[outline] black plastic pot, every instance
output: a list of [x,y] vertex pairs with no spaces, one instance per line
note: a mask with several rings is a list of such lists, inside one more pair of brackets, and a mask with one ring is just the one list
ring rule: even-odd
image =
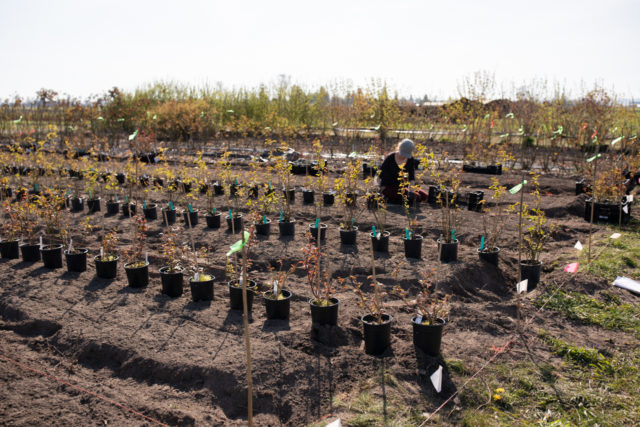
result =
[[208,228],[216,229],[220,228],[220,221],[221,215],[220,213],[212,214],[214,213],[210,213],[205,216],[206,223]]
[[45,246],[40,250],[43,263],[45,268],[53,269],[62,268],[63,265],[62,260],[62,252],[63,244],[57,245],[51,245]]
[[87,201],[87,208],[89,213],[93,213],[101,211],[101,205],[100,207],[101,201],[100,203],[101,199],[98,197],[99,198],[89,199]]
[[214,284],[215,276],[210,275],[211,279],[204,281],[193,281],[193,279],[190,279],[191,297],[194,302],[199,301],[209,301],[213,300],[214,296]]
[[[123,215],[129,217],[130,215],[133,216],[136,214],[136,204],[134,203],[125,204],[127,203],[121,205],[123,206],[121,207]],[[131,211],[131,215],[130,213],[129,211]]]
[[323,205],[326,206],[332,206],[335,202],[335,193],[333,192],[324,192],[323,195]]
[[164,225],[166,226],[174,224],[176,220],[176,209],[170,209],[167,207],[161,209],[162,219]]
[[406,236],[403,237],[405,256],[407,258],[421,259],[421,249],[423,240],[423,236],[414,234],[411,239],[406,240]]
[[106,210],[108,215],[114,215],[118,213],[120,208],[120,203],[115,201],[107,201],[106,204]]
[[590,198],[585,201],[585,212],[584,217],[585,221],[591,221],[591,210],[593,204],[593,222],[604,222],[612,224],[617,224],[621,221],[624,224],[628,224],[631,217],[631,205],[627,200],[625,196],[620,203],[612,203],[608,200],[592,203],[592,199]]
[[149,280],[149,274],[148,270],[149,264],[147,261],[144,266],[136,267],[132,267],[131,264],[125,264],[124,267],[126,274],[129,286],[133,288],[138,288],[147,287]]
[[377,323],[376,319],[373,315],[369,314],[361,318],[363,325],[364,332],[365,352],[371,355],[379,355],[385,352],[385,350],[391,345],[391,324],[393,317],[387,314],[382,314],[382,323]]
[[94,258],[96,269],[96,276],[100,278],[109,279],[114,279],[117,275],[117,264],[119,257],[116,256],[114,260],[106,261],[101,261],[101,257],[99,255]]
[[74,212],[78,212],[83,210],[84,208],[84,201],[82,198],[74,197],[75,198],[71,198],[71,211]]
[[295,219],[291,220],[287,222],[283,221],[278,221],[279,233],[280,237],[289,236],[294,236],[295,234]]
[[32,245],[24,244],[20,245],[20,249],[23,262],[36,262],[40,260],[40,247],[38,244]]
[[[236,286],[239,281],[235,280],[228,282],[229,289],[230,303],[230,309],[237,310],[243,310],[242,287]],[[257,285],[255,281],[249,280],[247,287],[247,303],[248,311],[252,311],[252,305],[254,293],[257,291]]]
[[189,227],[190,223],[191,227],[195,227],[198,223],[198,209],[193,209],[193,211],[192,212],[186,211],[183,212],[183,218],[185,223],[185,227]]
[[289,204],[293,204],[295,200],[295,189],[283,189],[283,194],[285,198],[288,198]]
[[77,252],[71,253],[65,250],[65,255],[67,267],[67,271],[72,272],[82,272],[86,271],[86,262],[88,250],[86,249],[78,249]]
[[235,233],[239,233],[243,228],[243,219],[242,214],[234,214],[233,217],[233,221],[232,223],[232,219],[227,216],[226,220],[228,228],[228,230],[233,232]]
[[416,322],[417,317],[412,317],[413,335],[413,342],[415,346],[423,351],[430,356],[437,357],[440,353],[441,342],[444,324],[446,323],[444,319],[438,319],[437,323],[428,325]]
[[213,185],[214,195],[223,195],[224,193],[224,187],[220,184],[218,183],[214,183]]
[[0,253],[2,258],[14,259],[18,259],[20,255],[19,244],[18,240],[11,240],[5,241],[0,242]]
[[522,280],[528,279],[527,290],[529,292],[536,288],[540,280],[541,269],[542,263],[539,261],[523,261],[520,263],[521,279]]
[[428,195],[427,202],[430,204],[436,204],[437,202],[438,197],[440,193],[440,189],[436,186],[432,186],[434,185],[428,187]]
[[487,262],[496,266],[498,265],[498,260],[500,249],[501,248],[495,248],[494,250],[490,251],[489,252],[486,248],[482,250],[478,249],[477,250],[480,259],[483,261]]
[[353,225],[353,229],[349,230],[347,230],[340,228],[339,233],[340,231],[340,240],[342,244],[347,245],[356,245],[357,239],[357,235],[358,227]]
[[181,296],[183,293],[183,269],[177,269],[172,272],[169,272],[169,267],[166,266],[159,269],[161,279],[162,293],[168,296],[173,298]]
[[378,238],[372,234],[373,232],[370,233],[371,239],[373,246],[373,250],[377,252],[383,252],[388,253],[389,240],[390,232],[384,231]]
[[482,201],[484,196],[484,192],[482,191],[471,191],[473,192],[468,192],[467,196],[468,202],[467,206],[469,211],[480,211],[482,207],[481,201]]
[[266,223],[262,221],[254,224],[255,226],[256,234],[258,235],[267,236],[270,234],[271,220],[267,218]]
[[157,204],[153,203],[149,204],[148,203],[146,208],[143,207],[143,211],[145,219],[149,220],[153,220],[157,219]]
[[313,298],[309,299],[309,303],[311,311],[312,324],[317,325],[336,325],[338,316],[339,300],[333,297],[334,298],[330,298],[330,304],[325,306],[326,305],[318,305],[314,303],[315,299]]
[[313,204],[314,202],[314,198],[315,192],[312,190],[302,190],[303,199],[303,203],[306,204]]
[[[318,227],[316,227],[314,222],[314,224],[309,224],[309,232],[311,233],[311,237],[316,240],[317,240],[318,236]],[[323,223],[320,223],[320,237],[321,241],[325,241],[326,237],[327,224]]]
[[290,300],[292,295],[290,291],[285,289],[281,291],[284,299],[274,299],[267,296],[272,293],[269,291],[263,293],[263,298],[265,305],[266,311],[266,315],[267,319],[288,319],[290,311]]
[[439,256],[439,260],[444,263],[453,262],[457,261],[458,257],[458,247],[459,241],[457,240],[450,242],[441,242],[439,238],[437,241],[438,245]]

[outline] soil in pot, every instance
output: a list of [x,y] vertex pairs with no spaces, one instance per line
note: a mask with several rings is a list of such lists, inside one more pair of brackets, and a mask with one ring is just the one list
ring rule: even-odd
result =
[[265,305],[267,319],[288,319],[290,311],[290,300],[292,295],[290,291],[283,289],[277,299],[276,299],[271,291],[267,291],[263,293],[263,298]]
[[40,260],[40,247],[38,244],[32,245],[28,244],[20,245],[20,249],[23,262],[36,262]]
[[382,323],[378,323],[376,319],[373,315],[369,314],[362,317],[361,320],[363,324],[365,348],[365,353],[372,355],[381,355],[391,344],[391,323],[393,319],[389,314],[382,314]]
[[107,279],[114,279],[117,274],[117,264],[119,257],[111,255],[103,258],[99,255],[94,258],[96,269],[96,273],[97,277]]
[[370,235],[373,246],[373,251],[378,252],[388,253],[389,242],[390,232],[386,231],[379,233],[376,237],[371,231]]
[[442,242],[439,238],[437,241],[438,245],[439,257],[440,262],[446,263],[453,262],[457,261],[458,257],[458,240],[450,242]]
[[446,322],[442,319],[438,319],[434,324],[427,323],[423,323],[421,317],[417,316],[412,318],[413,336],[413,342],[415,346],[430,356],[436,357],[440,354],[441,342],[443,328]]
[[334,326],[337,324],[339,301],[337,298],[333,297],[328,300],[322,300],[318,301],[313,298],[309,299],[309,303],[311,311],[312,324],[317,325],[329,325]]
[[72,251],[74,252],[64,251],[65,255],[67,267],[67,271],[72,272],[82,272],[86,271],[86,261],[88,250],[86,249],[76,249]]
[[[228,282],[229,289],[230,303],[230,309],[237,310],[243,310],[243,305],[242,288],[243,287],[239,286],[237,279],[232,281]],[[247,301],[248,311],[251,311],[253,301],[254,293],[257,292],[258,287],[255,281],[249,280],[247,287]]]
[[139,261],[123,265],[125,270],[129,286],[133,288],[138,288],[147,287],[149,280],[149,273],[148,271],[149,263],[144,261]]
[[356,245],[357,239],[357,235],[358,227],[353,225],[352,229],[346,229],[340,228],[340,240],[342,244],[347,245]]
[[404,249],[405,253],[405,257],[408,258],[421,259],[421,252],[423,237],[420,235],[413,234],[411,239],[406,239],[406,236],[403,236]]
[[161,279],[162,293],[168,296],[173,298],[181,296],[183,293],[183,269],[179,268],[173,269],[173,271],[169,271],[169,267],[166,266],[159,269]]
[[45,246],[40,250],[43,263],[46,268],[53,269],[62,268],[62,254],[63,244],[57,245],[51,245]]
[[213,300],[214,296],[214,283],[215,277],[211,275],[201,274],[196,282],[193,278],[190,279],[191,297],[194,302],[201,301],[209,301]]
[[18,259],[20,255],[19,244],[18,240],[9,240],[0,242],[0,253],[2,258],[13,259]]

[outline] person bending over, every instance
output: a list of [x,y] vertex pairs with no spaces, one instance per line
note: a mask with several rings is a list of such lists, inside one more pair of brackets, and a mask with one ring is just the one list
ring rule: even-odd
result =
[[[408,139],[404,139],[398,145],[396,151],[387,155],[380,168],[380,186],[381,192],[387,202],[393,204],[402,204],[402,193],[403,189],[400,184],[400,176],[412,183],[415,179],[415,169],[418,163],[413,157],[412,153],[414,148],[414,143]],[[422,202],[427,200],[428,193],[420,189],[416,191],[407,190],[410,204],[415,200]]]

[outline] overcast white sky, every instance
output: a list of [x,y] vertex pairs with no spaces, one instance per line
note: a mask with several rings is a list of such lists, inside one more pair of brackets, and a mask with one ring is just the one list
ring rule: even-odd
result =
[[505,89],[537,77],[558,82],[579,95],[581,85],[590,88],[597,82],[621,96],[640,98],[640,24],[640,1],[626,0],[463,0],[313,1],[194,1],[0,0],[0,100],[15,94],[32,98],[41,87],[84,98],[116,86],[129,90],[156,80],[172,80],[195,85],[222,82],[226,87],[250,86],[275,82],[280,74],[290,75],[292,81],[310,88],[344,79],[361,85],[373,78],[383,78],[402,95],[427,96],[440,99],[458,95],[457,84],[477,70],[488,70]]

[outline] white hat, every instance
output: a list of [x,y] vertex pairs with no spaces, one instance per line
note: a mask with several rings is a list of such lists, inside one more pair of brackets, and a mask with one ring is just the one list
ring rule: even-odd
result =
[[409,139],[405,139],[400,142],[399,146],[399,153],[403,156],[408,158],[412,158],[413,157],[412,152],[414,148],[414,143]]

